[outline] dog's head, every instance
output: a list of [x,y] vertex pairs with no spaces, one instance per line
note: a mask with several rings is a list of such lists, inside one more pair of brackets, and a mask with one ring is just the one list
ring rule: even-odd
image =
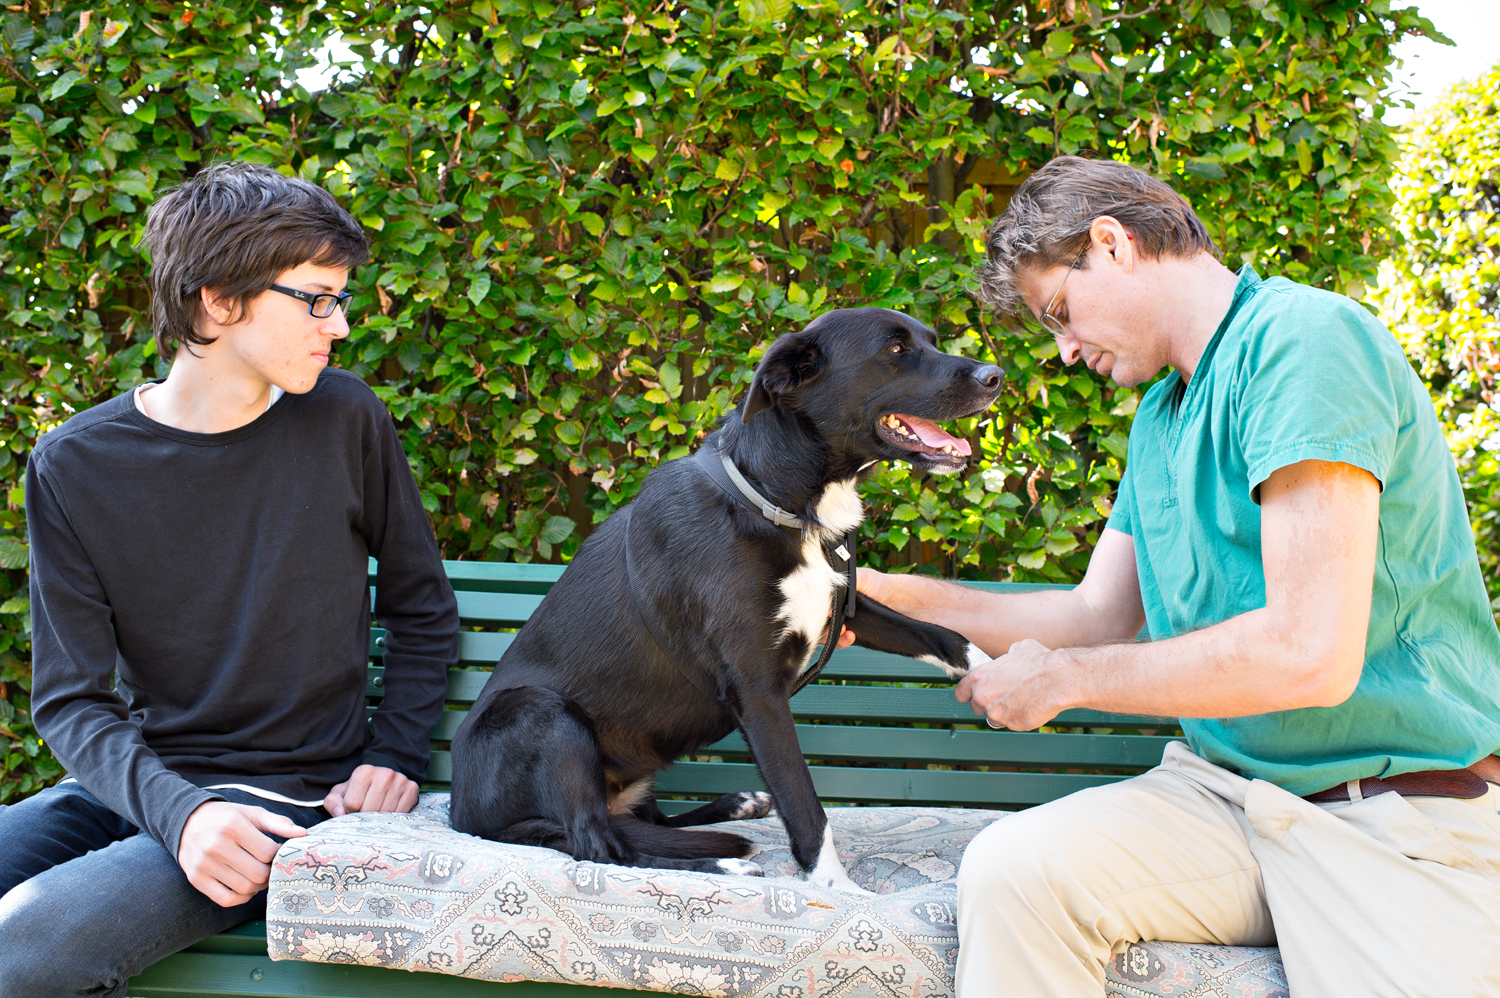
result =
[[934,474],[952,474],[963,468],[971,451],[969,443],[940,429],[939,421],[976,415],[989,407],[998,395],[1004,374],[999,367],[937,350],[935,331],[902,313],[881,308],[835,310],[819,316],[799,332],[780,336],[762,358],[740,410],[744,423],[767,409],[780,408],[811,422],[824,442],[841,457],[861,465],[878,460],[903,460]]

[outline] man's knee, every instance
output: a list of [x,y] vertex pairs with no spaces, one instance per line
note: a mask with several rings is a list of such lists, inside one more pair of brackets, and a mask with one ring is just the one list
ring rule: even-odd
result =
[[81,899],[70,897],[57,897],[40,888],[34,880],[24,882],[0,898],[0,998],[44,998],[90,994],[110,995],[112,987],[124,987],[125,979],[111,980],[109,972],[100,973],[101,956],[93,946],[99,939],[79,938],[72,909]]
[[992,824],[972,840],[965,850],[958,875],[958,887],[961,904],[983,898],[1004,904],[1003,899],[1022,899],[1050,891],[1050,883],[1069,866],[1066,836],[1041,808],[1009,815]]

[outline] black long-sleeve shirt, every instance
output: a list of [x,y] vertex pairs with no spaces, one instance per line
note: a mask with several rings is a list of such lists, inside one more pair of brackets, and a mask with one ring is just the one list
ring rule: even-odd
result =
[[[39,440],[27,468],[26,507],[30,539],[33,636],[33,715],[37,729],[72,776],[105,804],[175,852],[188,814],[216,795],[203,787],[237,782],[295,799],[319,799],[363,762],[421,779],[428,757],[428,735],[442,708],[447,671],[457,660],[457,608],[408,464],[388,412],[365,384],[347,372],[328,368],[306,395],[285,394],[258,419],[229,433],[199,434],[167,427],[136,410],[129,392],[77,415]],[[384,701],[367,723],[364,697],[370,618],[368,556],[378,558],[375,618],[389,630]]]

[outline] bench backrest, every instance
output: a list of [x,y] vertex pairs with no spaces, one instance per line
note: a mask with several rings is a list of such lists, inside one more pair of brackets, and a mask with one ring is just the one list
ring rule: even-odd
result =
[[[1122,779],[1157,764],[1176,727],[1176,720],[1069,710],[1038,732],[993,731],[953,697],[951,685],[936,668],[916,661],[853,647],[837,651],[820,677],[791,700],[799,737],[820,797],[828,804],[889,803],[1017,807],[1042,803],[1083,788]],[[444,564],[457,595],[462,625],[459,668],[450,671],[446,709],[432,732],[433,749],[426,780],[431,789],[446,789],[451,773],[449,740],[486,681],[492,667],[563,570],[563,566],[449,561]],[[656,788],[669,814],[696,806],[692,800],[763,787],[741,735],[735,733],[659,774]],[[382,697],[384,632],[372,627],[368,694],[372,704]],[[992,591],[1021,592],[1050,587],[1002,583],[971,583]]]

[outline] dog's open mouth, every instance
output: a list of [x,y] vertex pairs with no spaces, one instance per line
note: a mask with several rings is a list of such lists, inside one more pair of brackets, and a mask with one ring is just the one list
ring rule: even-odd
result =
[[880,435],[887,441],[897,447],[918,453],[930,458],[955,462],[960,465],[971,455],[971,447],[968,441],[949,434],[932,421],[904,414],[888,414],[880,419],[877,424]]

